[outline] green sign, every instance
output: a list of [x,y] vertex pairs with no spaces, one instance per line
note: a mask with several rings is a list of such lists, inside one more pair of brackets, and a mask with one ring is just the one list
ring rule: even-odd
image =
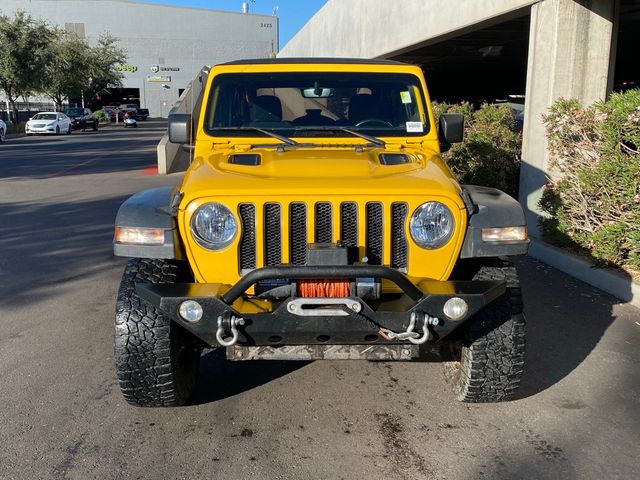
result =
[[117,70],[121,72],[125,72],[134,73],[139,69],[136,65],[122,64],[116,67]]

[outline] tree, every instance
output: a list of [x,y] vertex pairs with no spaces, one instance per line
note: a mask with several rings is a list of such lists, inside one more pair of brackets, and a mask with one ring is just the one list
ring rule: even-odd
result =
[[58,110],[62,109],[62,104],[70,95],[81,91],[87,87],[92,74],[94,53],[85,40],[72,33],[56,30],[56,39],[51,46],[53,53],[51,59],[45,67],[46,73],[46,80],[41,91],[54,101]]
[[52,51],[50,47],[55,35],[53,30],[43,21],[34,19],[23,11],[18,11],[13,19],[0,14],[0,87],[5,93],[9,101],[14,121],[17,120],[18,112],[16,102],[19,96],[27,96],[31,93],[42,90],[46,74],[46,65],[51,61]]
[[111,88],[117,88],[122,86],[123,73],[117,70],[117,66],[126,62],[126,53],[122,48],[118,47],[116,38],[109,34],[105,34],[99,37],[97,45],[91,48],[90,59],[90,75],[85,90],[92,97],[105,93]]

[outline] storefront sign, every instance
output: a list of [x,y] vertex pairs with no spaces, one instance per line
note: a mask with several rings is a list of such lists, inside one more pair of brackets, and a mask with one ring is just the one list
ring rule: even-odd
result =
[[146,80],[149,82],[163,82],[163,83],[167,82],[171,82],[171,76],[169,75],[146,75]]
[[135,65],[123,64],[116,66],[116,69],[121,72],[126,72],[133,73],[137,71],[138,69],[139,68]]
[[180,67],[171,67],[165,66],[153,65],[150,70],[154,73],[163,72],[167,72],[180,71]]

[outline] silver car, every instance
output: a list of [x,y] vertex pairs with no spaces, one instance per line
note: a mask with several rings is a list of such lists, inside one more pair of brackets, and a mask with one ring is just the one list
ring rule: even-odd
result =
[[35,134],[53,134],[57,135],[61,133],[71,134],[72,128],[72,122],[64,113],[58,112],[40,112],[35,115],[26,123],[25,132],[28,136]]

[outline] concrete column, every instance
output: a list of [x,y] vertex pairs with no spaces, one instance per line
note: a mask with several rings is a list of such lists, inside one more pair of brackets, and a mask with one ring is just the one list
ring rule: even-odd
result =
[[539,210],[538,203],[549,172],[546,139],[541,117],[558,97],[576,98],[585,105],[606,97],[611,67],[610,60],[617,0],[544,0],[532,6],[530,31],[522,161],[520,184],[520,200],[525,209],[529,231],[532,236],[539,236],[538,220]]

